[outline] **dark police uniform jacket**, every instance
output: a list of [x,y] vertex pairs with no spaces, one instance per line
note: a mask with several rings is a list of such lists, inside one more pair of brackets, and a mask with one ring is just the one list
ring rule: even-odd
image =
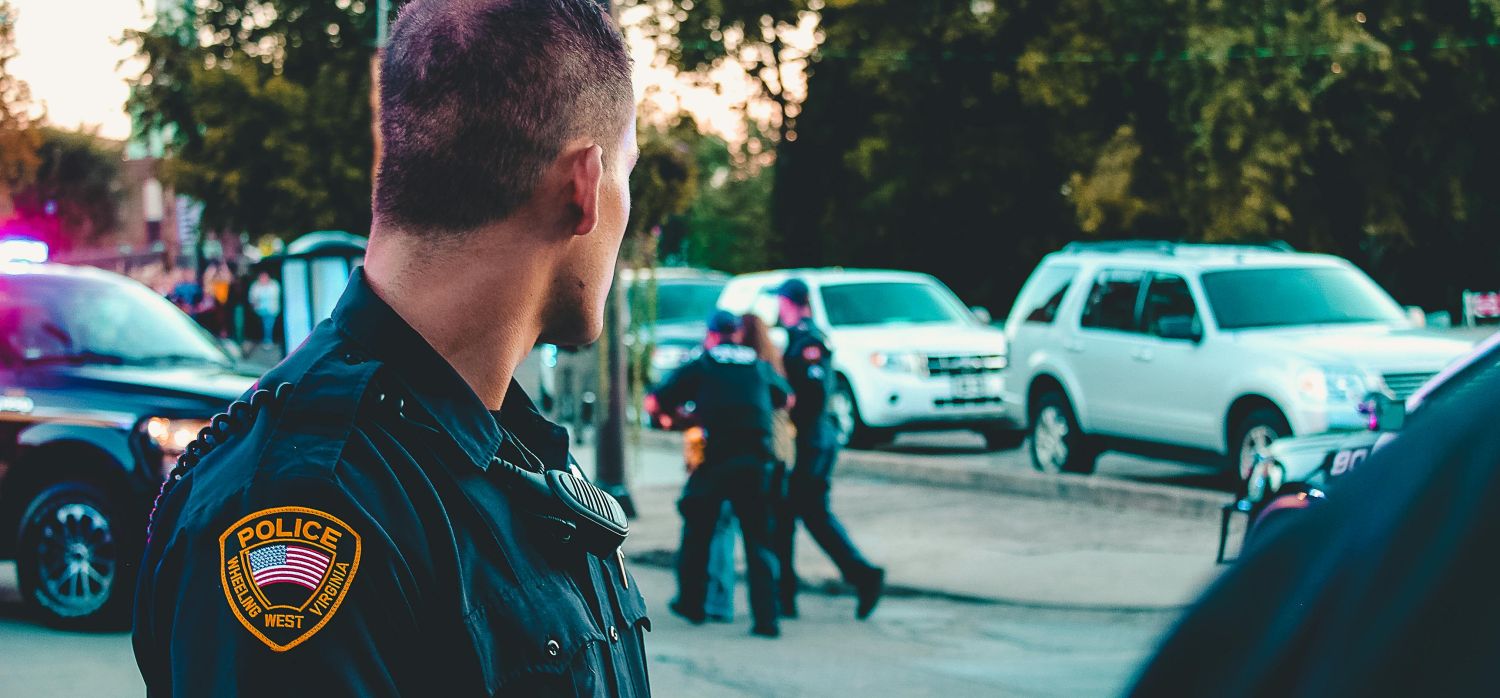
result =
[[703,351],[667,377],[653,392],[662,411],[670,412],[689,402],[694,403],[694,418],[705,430],[707,441],[706,461],[712,463],[740,456],[763,457],[765,465],[775,460],[771,443],[773,411],[786,404],[793,391],[787,382],[767,363],[759,359],[752,347],[731,344],[722,344]]
[[832,353],[823,334],[805,319],[801,324],[788,330],[788,342],[784,357],[787,378],[797,397],[790,414],[797,431],[798,449],[832,449],[836,447],[836,439],[832,423],[827,411],[828,396],[835,390],[836,375],[832,365]]
[[572,469],[566,432],[544,420],[514,383],[499,414],[492,414],[448,363],[371,290],[357,271],[333,314],[286,361],[266,375],[248,405],[238,402],[188,453],[189,470],[159,498],[139,584],[133,645],[151,695],[403,695],[648,696],[643,634],[650,627],[643,599],[620,554],[602,560],[564,541],[566,527],[529,509],[508,487],[499,458],[532,469]]

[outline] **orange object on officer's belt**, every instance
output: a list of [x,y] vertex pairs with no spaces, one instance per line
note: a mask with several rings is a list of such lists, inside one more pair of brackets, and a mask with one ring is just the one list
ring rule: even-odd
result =
[[704,463],[706,444],[706,431],[701,427],[693,427],[684,431],[684,440],[683,444],[685,465],[688,472],[692,473]]

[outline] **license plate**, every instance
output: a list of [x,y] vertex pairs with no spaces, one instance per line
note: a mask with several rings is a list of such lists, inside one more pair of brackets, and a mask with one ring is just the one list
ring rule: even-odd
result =
[[986,397],[994,397],[999,391],[990,377],[977,375],[955,376],[952,381],[953,396],[958,399],[966,399]]

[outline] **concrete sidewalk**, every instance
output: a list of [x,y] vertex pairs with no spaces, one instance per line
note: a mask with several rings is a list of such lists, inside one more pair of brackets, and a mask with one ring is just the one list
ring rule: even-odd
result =
[[[1217,543],[1217,510],[1174,513],[1106,505],[1087,500],[1018,495],[988,490],[925,486],[844,472],[834,480],[833,507],[869,559],[888,568],[888,581],[895,591],[1032,607],[1070,609],[1149,610],[1180,607],[1191,602],[1218,571],[1213,559]],[[685,477],[677,450],[647,443],[632,451],[632,496],[638,512],[626,550],[638,564],[669,564],[681,534],[675,502]],[[837,571],[805,533],[798,534],[798,571],[806,583],[836,587]],[[595,454],[588,447],[578,447],[574,455],[591,471]]]

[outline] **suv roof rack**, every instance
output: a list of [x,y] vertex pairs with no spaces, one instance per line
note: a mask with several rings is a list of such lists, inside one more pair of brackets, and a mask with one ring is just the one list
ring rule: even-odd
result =
[[1112,254],[1131,252],[1144,252],[1175,256],[1181,247],[1194,248],[1215,248],[1228,250],[1241,249],[1250,249],[1281,252],[1296,252],[1294,248],[1284,241],[1276,240],[1257,243],[1234,243],[1228,244],[1206,243],[1191,243],[1179,241],[1142,239],[1138,240],[1078,241],[1069,243],[1063,247],[1062,252],[1069,254],[1091,252]]

